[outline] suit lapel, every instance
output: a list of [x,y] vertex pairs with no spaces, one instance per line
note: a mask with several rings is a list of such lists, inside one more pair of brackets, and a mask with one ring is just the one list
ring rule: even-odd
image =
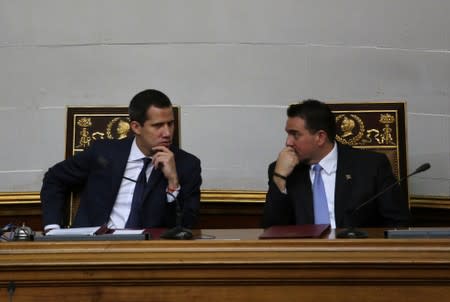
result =
[[335,216],[336,226],[344,225],[345,212],[347,206],[352,204],[351,200],[352,192],[352,163],[350,159],[346,154],[344,146],[338,144],[338,156],[336,176],[335,185]]

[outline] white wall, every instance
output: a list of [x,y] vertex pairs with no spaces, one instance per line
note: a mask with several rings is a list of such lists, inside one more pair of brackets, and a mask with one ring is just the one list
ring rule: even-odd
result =
[[220,1],[196,0],[133,0],[0,0],[0,135],[2,141],[0,155],[0,191],[39,191],[43,173],[49,166],[64,158],[66,105],[126,105],[134,94],[148,87],[163,90],[182,110],[182,147],[202,158],[204,188],[245,189],[266,190],[266,166],[275,158],[284,141],[285,106],[294,101],[310,97],[328,101],[407,100],[408,108],[409,171],[426,160],[431,163],[432,169],[410,180],[411,193],[450,196],[450,1],[446,0],[304,0],[224,0]]

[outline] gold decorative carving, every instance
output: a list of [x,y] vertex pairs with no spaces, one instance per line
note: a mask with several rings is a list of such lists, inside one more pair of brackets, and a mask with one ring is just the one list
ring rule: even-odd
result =
[[82,127],[81,131],[80,132],[80,139],[78,144],[75,148],[83,148],[83,149],[90,146],[90,140],[91,142],[90,134],[87,128],[92,126],[92,122],[90,118],[85,117],[78,119],[77,124],[78,126]]
[[396,145],[396,140],[393,136],[393,128],[390,126],[396,122],[395,116],[389,113],[383,114],[381,113],[378,122],[383,124],[383,128],[375,129],[377,128],[372,128],[365,130],[366,126],[362,118],[355,114],[344,113],[336,115],[336,121],[338,132],[336,135],[336,140],[341,143],[353,146],[363,146],[376,144],[379,145]]
[[[360,117],[355,114],[340,114],[336,116],[336,121],[338,128],[342,131],[336,134],[336,140],[341,143],[354,146],[360,144],[359,142],[363,136],[365,131],[365,127],[364,123]],[[355,126],[357,132],[355,136],[354,132]]]
[[77,122],[77,126],[78,125],[81,127],[87,127],[85,128],[92,126],[92,123],[91,118],[85,117],[80,118]]
[[[130,130],[129,118],[120,117],[116,117],[111,120],[107,125],[106,133],[108,138],[111,139],[123,139],[127,137]],[[114,125],[116,127],[115,129],[115,133],[113,136],[113,129]]]
[[373,134],[373,137],[378,144],[381,144],[381,141],[379,137],[380,135],[380,131],[376,129],[370,129],[366,131],[366,138],[365,138],[361,141],[365,144],[371,144],[373,141],[371,137],[372,137]]
[[97,131],[98,132],[94,132],[92,135],[92,138],[95,140],[104,139],[105,135],[105,133]]
[[381,113],[379,122],[383,124],[384,124],[383,133],[381,137],[381,144],[391,145],[395,145],[395,143],[392,137],[392,129],[389,125],[395,123],[395,117],[388,113],[386,114],[382,114]]

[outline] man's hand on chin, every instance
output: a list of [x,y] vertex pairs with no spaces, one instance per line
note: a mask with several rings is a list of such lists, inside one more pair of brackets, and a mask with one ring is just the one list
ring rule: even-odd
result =
[[169,148],[165,146],[157,146],[152,148],[155,153],[152,158],[152,163],[156,169],[161,169],[161,171],[168,180],[168,184],[170,188],[178,188],[179,184],[178,182],[178,178],[176,169],[176,165],[173,152]]

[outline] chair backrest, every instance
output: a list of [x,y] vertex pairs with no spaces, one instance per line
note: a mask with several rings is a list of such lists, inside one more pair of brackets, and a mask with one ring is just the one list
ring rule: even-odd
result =
[[[395,176],[399,179],[407,175],[406,136],[405,102],[381,102],[379,103],[333,103],[329,105],[336,117],[337,130],[336,139],[339,143],[351,145],[356,148],[367,149],[386,154],[391,164]],[[402,192],[409,200],[408,187],[407,180],[401,184]]]
[[[95,140],[112,139],[122,139],[133,135],[129,124],[128,111],[128,107],[68,107],[67,111],[66,140],[66,158],[84,150]],[[79,205],[79,197],[77,192],[72,192],[68,198],[68,204],[66,212],[65,224],[68,226],[72,225],[74,217]],[[180,124],[179,120],[180,112],[179,107],[174,106],[175,128],[173,141],[173,145],[180,146]]]

